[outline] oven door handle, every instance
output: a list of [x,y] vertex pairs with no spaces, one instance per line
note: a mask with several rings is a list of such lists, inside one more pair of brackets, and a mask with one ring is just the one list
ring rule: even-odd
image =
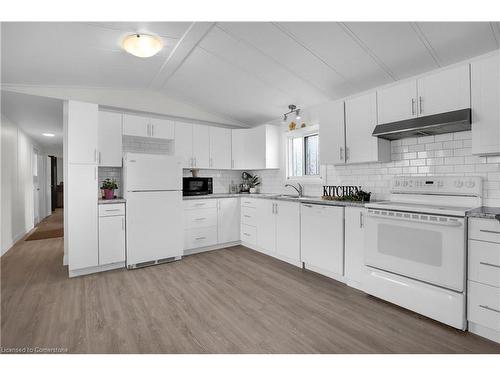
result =
[[443,222],[426,220],[426,221],[418,219],[404,218],[403,217],[385,216],[374,214],[372,214],[368,213],[367,216],[379,219],[383,219],[401,221],[406,221],[418,223],[430,224],[443,226],[450,227],[459,227],[463,225],[463,223],[459,221],[451,221]]

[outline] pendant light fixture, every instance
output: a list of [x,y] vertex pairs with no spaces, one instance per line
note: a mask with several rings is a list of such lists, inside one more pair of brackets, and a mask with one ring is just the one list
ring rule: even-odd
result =
[[290,104],[288,107],[289,110],[290,111],[283,114],[283,123],[286,123],[289,115],[295,113],[295,118],[297,121],[301,119],[300,112],[302,110],[298,109],[297,109],[296,105]]
[[133,34],[124,38],[122,45],[123,49],[127,52],[135,56],[143,58],[151,57],[155,55],[163,48],[163,44],[162,40],[158,37],[152,35],[144,34]]

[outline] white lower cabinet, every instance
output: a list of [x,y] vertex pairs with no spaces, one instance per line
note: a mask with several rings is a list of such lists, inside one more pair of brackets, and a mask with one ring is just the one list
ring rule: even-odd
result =
[[114,263],[125,262],[125,204],[106,204],[99,206],[99,265],[105,265]]
[[240,198],[225,198],[223,199],[218,199],[217,204],[218,214],[217,218],[218,236],[218,243],[225,243],[239,241],[240,239]]
[[257,222],[256,231],[257,229],[257,246],[269,253],[275,253],[276,249],[276,224],[275,209],[276,201],[265,199],[258,199],[256,212]]
[[360,288],[363,274],[365,270],[364,259],[364,216],[365,208],[361,207],[345,207],[345,250],[344,254],[345,258],[345,278],[347,284],[353,287]]
[[300,204],[293,202],[279,201],[275,203],[276,225],[276,253],[282,259],[300,263]]
[[307,204],[301,204],[301,260],[304,264],[304,267],[311,270],[336,279],[342,279],[344,271],[344,207]]

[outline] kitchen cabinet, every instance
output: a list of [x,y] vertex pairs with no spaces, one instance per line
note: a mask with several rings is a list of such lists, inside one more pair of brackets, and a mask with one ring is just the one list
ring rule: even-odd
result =
[[240,198],[225,198],[223,199],[218,199],[217,204],[217,208],[218,210],[217,215],[218,243],[226,243],[238,241],[240,240]]
[[345,131],[344,100],[331,102],[315,108],[315,116],[319,125],[319,141],[320,143],[319,148],[321,164],[341,164],[345,163]]
[[98,161],[98,108],[97,104],[73,101],[67,101],[64,105],[64,119],[66,144],[68,163],[79,164],[88,164],[97,165]]
[[417,117],[417,96],[417,83],[415,79],[407,81],[382,88],[377,91],[378,124],[382,124],[387,123],[404,120]]
[[231,169],[245,169],[246,163],[245,165],[246,159],[246,137],[249,132],[247,129],[241,129],[235,130],[233,129],[231,133],[232,139],[231,144],[232,142],[232,152]]
[[288,259],[294,262],[300,262],[300,206],[297,202],[277,201],[275,203],[276,229],[276,253],[281,258]]
[[345,207],[345,277],[347,284],[358,289],[360,288],[363,275],[365,269],[364,260],[364,217],[365,209],[362,207]]
[[122,204],[104,204],[99,206],[99,228],[98,259],[99,265],[104,265],[121,262],[125,262],[125,204],[121,203]]
[[263,125],[248,129],[232,129],[232,146],[233,151],[232,169],[276,169],[280,168],[280,141],[281,135],[279,127],[270,125]]
[[500,154],[500,56],[497,55],[476,61],[471,64],[471,98],[472,120],[472,153],[476,155],[489,155]]
[[150,137],[158,139],[173,140],[175,133],[175,126],[174,121],[166,119],[156,118],[149,118],[150,130]]
[[216,169],[231,169],[231,154],[232,150],[231,139],[231,129],[209,126],[209,148],[210,154],[209,167]]
[[99,111],[98,122],[98,158],[99,166],[114,167],[122,167],[122,114],[120,113]]
[[205,125],[195,124],[193,126],[193,162],[195,168],[209,168],[210,156],[210,152],[209,131],[209,127]]
[[193,125],[189,123],[181,122],[175,122],[175,155],[182,157],[183,161],[183,168],[194,168],[193,153]]
[[333,278],[342,279],[344,271],[344,207],[307,204],[301,204],[301,260],[306,268]]
[[150,134],[149,129],[149,118],[142,116],[127,114],[123,114],[123,135],[130,136],[145,137],[149,137]]
[[256,201],[257,208],[256,211],[257,223],[256,227],[257,239],[257,246],[259,247],[268,253],[276,253],[276,223],[275,210],[276,200],[260,199]]
[[68,171],[65,181],[69,194],[66,194],[67,205],[65,211],[67,226],[65,236],[67,236],[68,254],[68,263],[71,276],[71,271],[91,267],[99,265],[98,250],[98,185],[97,166],[85,164],[69,164]]
[[345,157],[346,163],[386,162],[390,160],[390,141],[372,136],[372,133],[377,123],[377,104],[375,91],[345,100],[345,110],[346,152]]

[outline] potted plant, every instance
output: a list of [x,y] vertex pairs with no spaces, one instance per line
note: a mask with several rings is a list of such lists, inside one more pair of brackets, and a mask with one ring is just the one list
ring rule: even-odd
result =
[[106,178],[102,183],[101,189],[104,191],[104,199],[114,199],[114,190],[119,188],[118,187],[118,186],[115,179]]
[[261,184],[260,183],[259,176],[255,175],[254,176],[250,176],[248,180],[248,184],[250,188],[249,191],[251,193],[256,193],[257,191],[257,186]]

